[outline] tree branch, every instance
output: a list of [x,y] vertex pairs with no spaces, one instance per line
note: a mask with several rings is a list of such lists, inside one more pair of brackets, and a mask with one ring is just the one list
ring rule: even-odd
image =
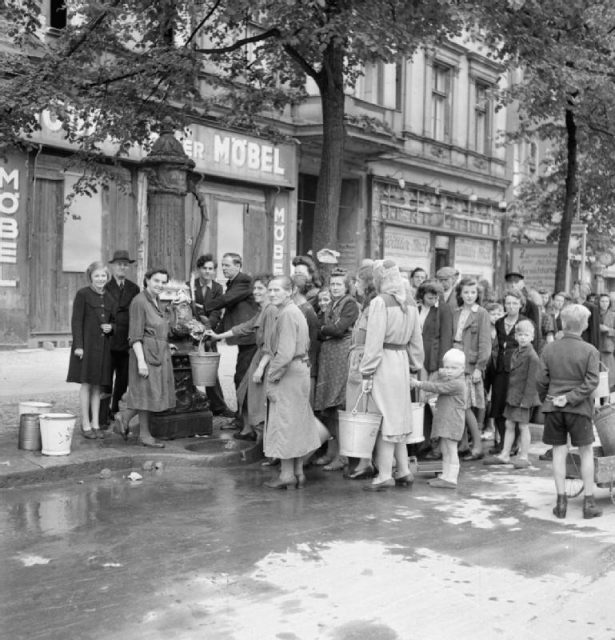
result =
[[283,46],[284,51],[295,61],[306,74],[318,82],[320,74],[295,48],[285,43]]
[[238,40],[231,45],[225,47],[213,48],[200,48],[194,49],[194,52],[201,54],[213,55],[233,52],[241,48],[247,44],[258,42],[274,37],[279,36],[280,32],[278,28],[275,27],[256,35]]
[[[87,38],[104,20],[110,11],[106,10],[98,15],[86,28],[79,39],[71,46],[66,54],[66,57],[70,57],[83,45]],[[114,0],[112,6],[114,7],[118,5],[121,0]]]
[[188,46],[192,40],[196,37],[197,33],[210,18],[217,9],[221,3],[221,0],[216,0],[210,11],[207,14],[199,23],[192,32],[186,42],[184,46]]

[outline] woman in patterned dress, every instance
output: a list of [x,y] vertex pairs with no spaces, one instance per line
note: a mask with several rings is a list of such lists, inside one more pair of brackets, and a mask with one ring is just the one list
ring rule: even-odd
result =
[[345,406],[346,385],[348,374],[348,356],[350,348],[352,328],[359,314],[357,301],[349,293],[350,280],[344,271],[338,270],[331,274],[329,285],[331,304],[324,318],[320,331],[321,346],[319,355],[318,374],[315,393],[314,409],[321,414],[322,418],[333,437],[328,442],[326,455],[316,460],[315,465],[321,465],[327,472],[343,469],[346,462],[339,457],[337,418],[337,410]]

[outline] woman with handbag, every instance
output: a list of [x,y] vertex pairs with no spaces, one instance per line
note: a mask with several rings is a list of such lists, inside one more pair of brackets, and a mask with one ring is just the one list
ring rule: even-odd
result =
[[[376,441],[376,463],[379,474],[364,489],[368,491],[382,491],[396,486],[407,487],[414,481],[410,470],[406,443],[412,438],[413,432],[410,386],[410,375],[421,370],[424,358],[422,338],[417,309],[405,285],[398,267],[394,261],[387,259],[374,262],[374,283],[377,294],[369,305],[364,352],[360,366],[363,393],[371,394],[368,409],[383,416],[381,428]],[[394,458],[396,462],[396,477],[392,474]]]

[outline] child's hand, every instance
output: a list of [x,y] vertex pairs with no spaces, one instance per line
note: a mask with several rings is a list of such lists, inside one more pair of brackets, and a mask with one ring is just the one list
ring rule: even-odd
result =
[[567,400],[566,395],[561,395],[553,398],[553,404],[555,407],[559,407],[561,408],[566,406],[567,402]]
[[410,387],[413,388],[417,388],[420,386],[420,382],[415,378],[413,378],[411,377],[409,381]]

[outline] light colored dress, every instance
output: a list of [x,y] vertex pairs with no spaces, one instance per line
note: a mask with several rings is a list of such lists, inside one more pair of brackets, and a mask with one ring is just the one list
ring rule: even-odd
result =
[[272,356],[267,377],[268,414],[264,435],[264,452],[267,457],[285,459],[300,457],[314,451],[320,446],[319,427],[323,428],[314,415],[309,402],[310,390],[310,374],[308,357],[309,337],[307,322],[302,312],[292,301],[281,308],[269,341],[264,347]]
[[373,377],[373,388],[371,393],[369,410],[382,414],[382,437],[385,441],[397,443],[413,442],[422,439],[422,434],[413,434],[412,405],[410,387],[410,368],[416,371],[421,369],[424,357],[422,336],[419,321],[417,308],[411,304],[405,303],[405,312],[392,295],[380,294],[373,299],[369,307],[364,352],[360,367],[362,378]]
[[266,368],[261,384],[253,381],[253,374],[257,368],[263,355],[264,344],[269,341],[278,315],[278,308],[271,304],[267,304],[251,319],[232,328],[234,336],[243,337],[254,334],[256,342],[257,349],[251,361],[250,365],[237,390],[237,401],[240,412],[244,412],[244,401],[247,423],[251,426],[256,426],[264,422],[266,418],[267,408],[266,381]]
[[615,313],[609,310],[600,313],[600,361],[608,370],[609,389],[615,387],[615,359],[614,355],[615,345]]
[[129,381],[127,403],[129,409],[158,412],[176,407],[176,399],[172,361],[168,339],[169,333],[169,320],[167,314],[156,305],[155,299],[147,290],[140,293],[132,300],[129,311],[129,342],[131,346],[136,342],[142,342],[144,356],[149,372],[148,378],[139,377],[137,359],[133,349],[130,350],[129,361]]

